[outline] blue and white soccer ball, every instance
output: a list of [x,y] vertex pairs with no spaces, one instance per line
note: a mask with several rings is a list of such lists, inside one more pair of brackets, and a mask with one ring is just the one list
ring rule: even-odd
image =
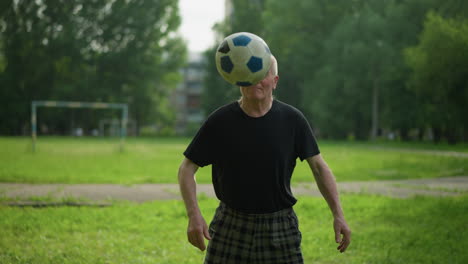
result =
[[270,68],[272,62],[270,49],[264,40],[254,34],[246,32],[239,32],[226,37],[217,48],[215,59],[216,59],[216,66],[218,71],[223,78],[230,83],[240,86],[249,86],[257,83],[265,78]]

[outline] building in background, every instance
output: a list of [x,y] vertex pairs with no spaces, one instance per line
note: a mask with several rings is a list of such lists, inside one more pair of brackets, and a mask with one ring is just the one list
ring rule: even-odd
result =
[[172,97],[172,102],[176,111],[175,133],[179,135],[189,135],[196,131],[204,119],[204,116],[201,107],[201,99],[203,88],[204,69],[203,60],[203,55],[200,53],[194,53],[190,52],[187,66],[182,69],[183,82],[176,88]]
[[[176,116],[175,131],[177,135],[193,135],[198,129],[205,118],[205,116],[201,108],[201,99],[203,90],[204,66],[204,57],[202,53],[189,52],[188,65],[182,69],[183,80],[172,95],[171,101],[176,111]],[[232,0],[224,0],[224,16],[227,17],[232,15],[233,11]],[[219,33],[213,32],[215,35],[215,41],[218,42],[222,40],[225,36],[219,35]]]

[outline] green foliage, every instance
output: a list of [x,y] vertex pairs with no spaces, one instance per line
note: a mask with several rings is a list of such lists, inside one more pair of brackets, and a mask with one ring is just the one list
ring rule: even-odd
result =
[[[423,31],[426,15],[431,9],[445,18],[455,18],[462,21],[468,12],[467,4],[463,1],[455,0],[446,1],[426,0],[392,0],[388,1],[368,0],[345,1],[297,0],[285,1],[275,0],[263,1],[234,1],[234,12],[223,25],[217,25],[222,36],[231,31],[251,31],[259,34],[266,40],[279,63],[280,82],[275,92],[276,97],[301,109],[309,119],[319,137],[340,139],[351,138],[361,139],[376,138],[381,130],[390,131],[407,141],[411,130],[425,131],[430,128],[437,141],[440,128],[438,124],[441,118],[432,113],[442,108],[429,103],[432,97],[438,97],[438,92],[429,91],[424,94],[409,86],[413,78],[412,67],[406,64],[404,52],[406,48],[418,45],[418,36]],[[457,67],[458,76],[462,76],[466,67],[463,63],[464,57],[445,56],[443,60],[445,64],[437,64],[440,68],[434,68],[430,75],[442,84],[447,80],[456,81],[447,77],[438,78],[439,74]],[[461,116],[465,109],[457,102],[451,100],[467,101],[465,92],[459,92],[459,98],[447,97],[444,107],[451,107],[450,116]],[[445,130],[458,135],[458,140],[466,140],[466,122],[452,118],[451,126],[445,125]],[[226,95],[226,89],[218,90],[207,88],[207,104],[220,106],[219,100],[232,98]],[[215,70],[214,64],[208,63],[207,86],[226,87]],[[461,45],[464,38],[458,34],[451,36]],[[452,55],[460,52],[460,46],[450,48]],[[430,51],[433,56],[444,56],[441,52]],[[215,49],[208,51],[211,61]],[[438,35],[438,41],[443,42],[445,38]],[[444,138],[451,138],[446,132]],[[262,5],[262,9],[255,8]],[[205,108],[211,110],[216,107]]]
[[204,68],[206,73],[203,81],[204,85],[204,89],[202,95],[201,102],[201,106],[203,110],[205,115],[208,115],[221,106],[238,98],[240,94],[239,89],[225,81],[217,71],[215,60],[215,53],[218,46],[215,46],[208,50],[204,53],[205,61],[205,66]]
[[[296,0],[294,6],[301,6],[300,10],[288,8],[287,4],[280,1],[270,1],[264,19],[273,22],[264,24],[273,37],[269,40],[279,59],[280,68],[287,68],[281,74],[278,97],[300,107],[307,115],[320,137],[343,138],[351,137],[363,139],[369,138],[371,127],[374,131],[382,125],[398,129],[405,125],[406,115],[392,110],[401,108],[401,100],[388,100],[387,98],[407,98],[406,102],[410,101],[409,108],[413,109],[412,95],[406,95],[403,78],[405,78],[401,53],[404,43],[413,43],[418,27],[417,19],[428,8],[413,1],[346,1],[342,2],[306,1]],[[275,21],[279,14],[287,18]],[[288,38],[283,37],[288,33]]]
[[[0,238],[0,258],[3,263],[17,264],[22,263],[135,263],[188,264],[202,263],[204,255],[188,243],[186,237],[187,220],[183,203],[179,201],[158,201],[144,204],[118,203],[111,207],[101,208],[80,208],[66,207],[41,209],[0,207],[0,227],[2,231]],[[332,217],[323,199],[319,198],[300,197],[295,209],[299,218],[302,235],[302,249],[306,263],[347,263],[351,264],[372,263],[447,263],[460,264],[468,262],[468,257],[464,249],[468,246],[467,239],[466,214],[460,213],[468,210],[468,198],[464,196],[456,198],[424,198],[400,199],[363,195],[342,195],[341,199],[348,222],[353,232],[352,242],[346,253],[340,255],[336,250],[332,228]],[[200,198],[200,207],[207,221],[211,220],[218,202],[213,199]]]
[[321,55],[325,45],[324,40],[342,15],[346,9],[342,7],[349,1],[307,1],[303,0],[283,1],[269,0],[266,4],[266,9],[263,14],[265,29],[265,38],[278,61],[280,78],[276,95],[279,99],[305,110],[305,106],[309,105],[304,97],[307,89],[315,89],[305,80],[314,73],[323,62]]
[[[213,47],[205,51],[204,55],[206,63],[204,68],[206,73],[204,80],[204,89],[202,97],[202,108],[206,115],[209,114],[221,106],[239,98],[240,94],[238,87],[235,86],[228,83],[221,77],[217,71],[214,58],[219,43],[215,43]],[[225,21],[213,27],[222,38],[217,42],[219,42],[227,36],[237,32],[250,32],[262,36],[263,25],[262,27],[261,13],[263,9],[263,0],[249,1],[251,0],[240,0],[236,1],[231,1],[232,5],[234,11],[232,15],[227,17]]]
[[264,8],[264,4],[265,0],[237,0],[232,2],[233,13],[227,17],[225,22],[227,31],[223,32],[226,36],[233,33],[240,32],[250,32],[254,34],[261,35],[264,29],[261,14]]
[[[28,128],[29,116],[29,107],[32,100],[54,100],[120,102],[130,104],[130,117],[140,124],[157,121],[157,119],[171,119],[166,112],[153,106],[166,104],[168,92],[177,83],[178,78],[170,78],[179,68],[185,60],[186,49],[181,39],[175,37],[170,33],[177,30],[180,22],[176,0],[135,0],[99,1],[83,0],[70,2],[53,0],[35,1],[11,1],[3,1],[4,7],[0,15],[2,49],[6,62],[6,68],[0,75],[0,97],[2,98],[0,118],[5,121],[0,124],[0,134],[19,134]],[[63,133],[69,125],[69,116],[59,116],[51,114],[42,116],[41,122],[56,126]],[[75,120],[85,125],[91,123],[85,115],[78,113]]]
[[405,50],[405,55],[406,61],[413,71],[409,81],[410,83],[409,87],[424,101],[425,113],[431,126],[438,128],[448,135],[449,142],[454,143],[462,138],[464,129],[468,128],[468,119],[465,113],[460,109],[466,109],[466,103],[468,99],[468,59],[468,20],[445,19],[434,13],[429,13],[425,22],[423,31],[420,36],[420,41],[418,45]]
[[[38,137],[35,154],[31,152],[30,138],[0,138],[0,182],[41,183],[105,183],[128,184],[151,183],[176,183],[178,167],[183,158],[183,153],[189,142],[189,138],[152,138],[142,139],[128,138],[125,143],[124,152],[119,151],[119,140],[92,138],[58,138]],[[467,171],[467,158],[463,156],[440,155],[429,152],[435,148],[430,145],[389,145],[320,141],[321,152],[332,169],[338,181],[358,181],[429,178],[464,175]],[[293,177],[294,182],[310,182],[314,180],[307,162],[298,162]],[[198,169],[197,178],[198,183],[211,183],[211,166]],[[467,146],[447,149],[454,151],[467,151]]]

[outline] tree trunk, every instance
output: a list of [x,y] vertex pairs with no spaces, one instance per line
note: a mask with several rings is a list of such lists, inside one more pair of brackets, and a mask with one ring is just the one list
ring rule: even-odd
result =
[[422,128],[418,128],[418,139],[419,141],[423,141],[424,137],[424,129]]
[[402,141],[409,141],[409,129],[405,128],[400,128],[400,137]]
[[457,142],[458,136],[457,129],[453,127],[450,127],[446,129],[445,134],[446,139],[447,137],[448,144],[453,145],[455,145]]
[[372,104],[372,115],[371,134],[371,140],[375,140],[377,138],[378,134],[378,126],[379,128],[378,119],[378,113],[379,105],[378,98],[379,94],[378,81],[374,79],[373,85]]
[[434,143],[436,143],[436,144],[440,142],[442,137],[442,129],[437,127],[434,127],[433,129],[434,139]]

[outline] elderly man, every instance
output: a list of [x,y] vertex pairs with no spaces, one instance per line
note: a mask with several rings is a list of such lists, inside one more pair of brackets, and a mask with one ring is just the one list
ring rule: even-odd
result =
[[[292,206],[297,202],[290,189],[291,178],[297,159],[307,160],[318,186],[333,214],[335,236],[339,251],[344,252],[350,243],[351,232],[345,220],[339,199],[334,176],[321,155],[311,128],[303,114],[294,107],[274,99],[273,94],[279,80],[277,60],[272,56],[272,64],[269,72],[263,80],[254,85],[240,88],[241,96],[239,100],[221,107],[210,115],[200,129],[184,153],[185,157],[180,166],[178,175],[180,187],[189,219],[187,235],[189,242],[204,252],[206,248],[205,239],[209,240],[204,264],[246,264],[250,263],[289,264],[303,263],[301,248],[301,234],[298,227],[298,220]],[[216,195],[220,202],[209,228],[200,211],[196,197],[196,189],[195,174],[198,168],[212,164],[212,180]]]

